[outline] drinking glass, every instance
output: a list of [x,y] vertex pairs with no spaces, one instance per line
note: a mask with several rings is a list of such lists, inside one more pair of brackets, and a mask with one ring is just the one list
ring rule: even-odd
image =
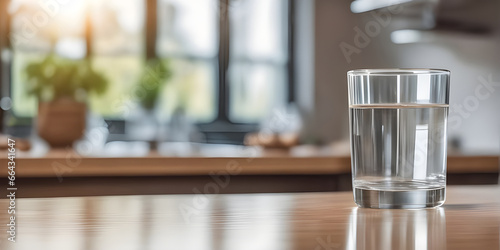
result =
[[450,72],[446,70],[430,69],[363,69],[348,71],[349,108],[351,143],[351,158],[354,199],[358,207],[381,208],[420,208],[441,206],[445,200],[447,145],[447,121],[449,102],[449,82]]

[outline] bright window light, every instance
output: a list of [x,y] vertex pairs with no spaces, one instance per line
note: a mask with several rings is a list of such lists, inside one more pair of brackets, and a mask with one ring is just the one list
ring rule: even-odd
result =
[[414,0],[357,0],[351,3],[351,11],[354,13],[360,13],[369,11],[382,8],[388,7],[394,5],[405,3],[413,1]]
[[391,34],[391,41],[396,44],[403,44],[414,43],[418,42],[422,40],[422,32],[417,30],[396,30],[398,31],[393,31]]

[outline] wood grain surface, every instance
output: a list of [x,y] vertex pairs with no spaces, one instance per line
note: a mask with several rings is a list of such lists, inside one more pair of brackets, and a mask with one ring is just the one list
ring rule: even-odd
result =
[[[351,192],[286,194],[182,195],[119,196],[17,199],[17,243],[11,243],[6,240],[6,232],[0,234],[0,245],[3,250],[20,249],[54,250],[135,249],[232,249],[310,249],[315,250],[328,249],[500,249],[500,186],[456,186],[448,188],[446,204],[441,208],[418,210],[393,210],[363,209],[355,207]],[[8,200],[2,199],[0,205],[4,208],[0,215],[0,223],[6,225]]]

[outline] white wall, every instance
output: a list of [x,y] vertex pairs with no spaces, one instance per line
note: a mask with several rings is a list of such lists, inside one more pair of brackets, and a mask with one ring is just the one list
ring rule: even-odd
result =
[[[470,35],[454,32],[428,32],[428,42],[396,45],[390,39],[391,32],[401,28],[401,22],[397,20],[396,15],[370,39],[368,45],[350,56],[350,64],[339,47],[342,42],[353,45],[356,34],[355,27],[365,29],[367,23],[378,20],[370,13],[354,14],[349,10],[351,1],[327,0],[309,1],[314,7],[314,35],[309,44],[300,43],[296,44],[314,50],[314,73],[312,77],[298,81],[298,88],[313,88],[313,92],[297,91],[300,100],[302,94],[312,95],[314,108],[308,107],[305,112],[309,115],[309,125],[306,131],[308,137],[327,142],[348,138],[348,116],[346,72],[351,69],[362,68],[411,67],[424,68],[444,68],[452,71],[450,104],[451,108],[450,117],[455,115],[453,122],[450,126],[449,135],[460,139],[465,152],[489,154],[500,152],[500,86],[494,88],[487,98],[482,98],[487,92],[478,99],[475,93],[480,83],[479,76],[487,79],[491,76],[495,82],[500,82],[500,40],[497,35],[484,36]],[[461,115],[455,108],[465,104],[469,109]],[[297,53],[297,66],[307,62],[300,59],[306,54]],[[307,71],[307,67],[298,67],[299,75],[305,75],[301,72]],[[298,29],[297,36],[309,34]],[[307,2],[304,0],[297,0],[297,2]],[[298,8],[298,13],[303,10]]]

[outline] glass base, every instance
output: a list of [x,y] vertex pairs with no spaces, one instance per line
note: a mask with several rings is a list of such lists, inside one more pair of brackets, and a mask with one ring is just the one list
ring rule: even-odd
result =
[[445,188],[404,191],[396,191],[378,190],[368,189],[354,188],[354,198],[355,202],[359,207],[366,208],[400,209],[406,209],[429,208],[441,206],[445,200]]

